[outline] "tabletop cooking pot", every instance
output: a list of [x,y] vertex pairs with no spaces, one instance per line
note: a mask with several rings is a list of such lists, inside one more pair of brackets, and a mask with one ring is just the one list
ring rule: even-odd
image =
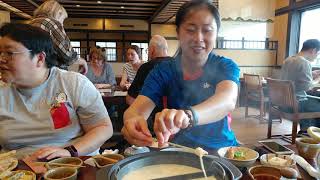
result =
[[[123,178],[128,173],[146,166],[164,164],[172,164],[183,165],[201,169],[200,160],[198,156],[192,153],[175,151],[161,151],[159,152],[153,152],[140,154],[132,156],[120,161],[111,167],[108,172],[108,179],[113,180],[119,180]],[[214,156],[205,156],[203,158],[204,166],[207,172],[207,175],[210,176],[214,175],[217,180],[223,180],[240,179],[242,175],[240,171],[233,165],[229,162],[218,157]],[[194,176],[178,176],[175,178],[171,177],[171,179],[189,179]],[[199,173],[197,173],[197,178],[199,178]],[[164,179],[170,179],[169,177]]]

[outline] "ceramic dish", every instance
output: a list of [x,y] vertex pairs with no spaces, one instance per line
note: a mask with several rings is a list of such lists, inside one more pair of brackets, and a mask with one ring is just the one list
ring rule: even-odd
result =
[[285,167],[292,167],[294,168],[296,163],[289,155],[285,155],[269,154],[265,154],[260,157],[260,161],[262,165],[266,165],[280,168]]
[[[69,167],[68,164],[73,165],[77,165],[81,166],[83,163],[83,162],[80,158],[74,157],[63,157],[61,158],[60,158],[52,160],[45,164],[46,168],[48,169],[52,169],[58,167]],[[65,164],[67,165],[63,166],[65,165],[60,165],[54,164],[52,163]],[[81,167],[75,167],[78,169]],[[53,164],[50,164],[51,163]]]
[[102,155],[99,155],[91,157],[93,158],[95,163],[98,168],[102,168],[105,167],[112,165],[125,158],[123,157],[125,156],[123,156],[119,154],[106,154]]
[[58,180],[56,179],[63,180],[76,180],[77,178],[77,169],[70,167],[56,167],[58,168],[54,168],[48,171],[44,174],[44,179],[47,180]]
[[258,165],[260,166],[255,166],[251,167],[248,171],[249,175],[252,180],[279,180],[281,177],[281,173],[280,169],[274,167],[268,166],[264,166]]
[[22,170],[18,170],[16,171],[12,171],[12,174],[9,176],[2,179],[5,180],[10,180],[17,179],[21,180],[19,179],[24,180],[36,180],[36,176],[35,173],[31,172],[32,171]]
[[298,150],[298,154],[301,156],[306,159],[315,159],[320,151],[320,143],[314,139],[312,138],[304,137],[300,137],[302,138],[296,138],[296,146]]
[[0,172],[6,171],[10,171],[16,168],[18,164],[18,160],[15,158],[9,158],[1,160],[1,164],[4,164],[0,166],[3,168],[1,169]]
[[[249,148],[245,147],[223,147],[218,150],[218,155],[222,158],[226,159],[236,166],[239,167],[247,167],[253,165],[256,161],[256,160],[259,156],[258,152],[255,151]],[[241,159],[229,158],[226,157],[227,153],[230,148],[236,148],[238,152],[239,151],[243,152],[245,159]]]

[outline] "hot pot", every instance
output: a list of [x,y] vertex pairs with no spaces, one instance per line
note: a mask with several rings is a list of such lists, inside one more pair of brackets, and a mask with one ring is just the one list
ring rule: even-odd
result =
[[[113,180],[120,180],[125,175],[133,171],[146,166],[162,164],[174,164],[190,166],[196,168],[201,169],[200,161],[198,156],[192,153],[187,152],[175,151],[161,151],[157,152],[153,152],[140,154],[129,157],[122,160],[112,166],[108,171],[107,175],[108,179]],[[216,156],[208,156],[203,157],[204,166],[207,172],[208,176],[213,175],[219,180],[226,180],[239,179],[242,177],[242,173],[233,165],[229,162]],[[185,176],[166,178],[162,179],[185,179],[200,178],[199,173],[195,173],[194,176]]]

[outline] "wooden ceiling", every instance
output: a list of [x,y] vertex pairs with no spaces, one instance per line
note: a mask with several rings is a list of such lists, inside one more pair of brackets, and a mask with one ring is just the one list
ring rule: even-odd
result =
[[[137,19],[146,20],[152,23],[173,23],[175,19],[175,15],[180,6],[184,3],[191,0],[99,0],[101,1],[93,0],[59,0],[60,4],[64,6],[68,13],[68,16],[72,18],[98,18],[121,19]],[[45,1],[43,0],[2,0],[5,3],[31,16],[33,11],[40,5]],[[15,19],[25,19],[29,17],[23,16],[17,12],[11,13],[11,17]],[[215,5],[218,6],[218,0],[212,0]],[[1,7],[0,9],[5,9],[10,10],[6,7]],[[0,2],[0,6],[1,6],[1,0]]]

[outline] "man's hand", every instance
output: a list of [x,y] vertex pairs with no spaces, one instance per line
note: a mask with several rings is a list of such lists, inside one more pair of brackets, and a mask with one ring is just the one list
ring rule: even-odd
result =
[[31,155],[39,159],[44,159],[49,160],[58,157],[71,157],[71,155],[69,151],[65,149],[58,147],[46,147],[39,149]]
[[124,125],[121,131],[124,136],[125,139],[131,144],[139,146],[151,146],[153,141],[152,136],[148,128],[146,120],[141,116],[137,116],[137,117],[129,119],[124,122]]
[[154,130],[160,147],[168,142],[170,136],[179,132],[181,130],[179,129],[184,129],[188,127],[189,123],[189,119],[188,117],[183,110],[169,109],[165,109],[161,112],[157,113],[155,119],[154,126]]

